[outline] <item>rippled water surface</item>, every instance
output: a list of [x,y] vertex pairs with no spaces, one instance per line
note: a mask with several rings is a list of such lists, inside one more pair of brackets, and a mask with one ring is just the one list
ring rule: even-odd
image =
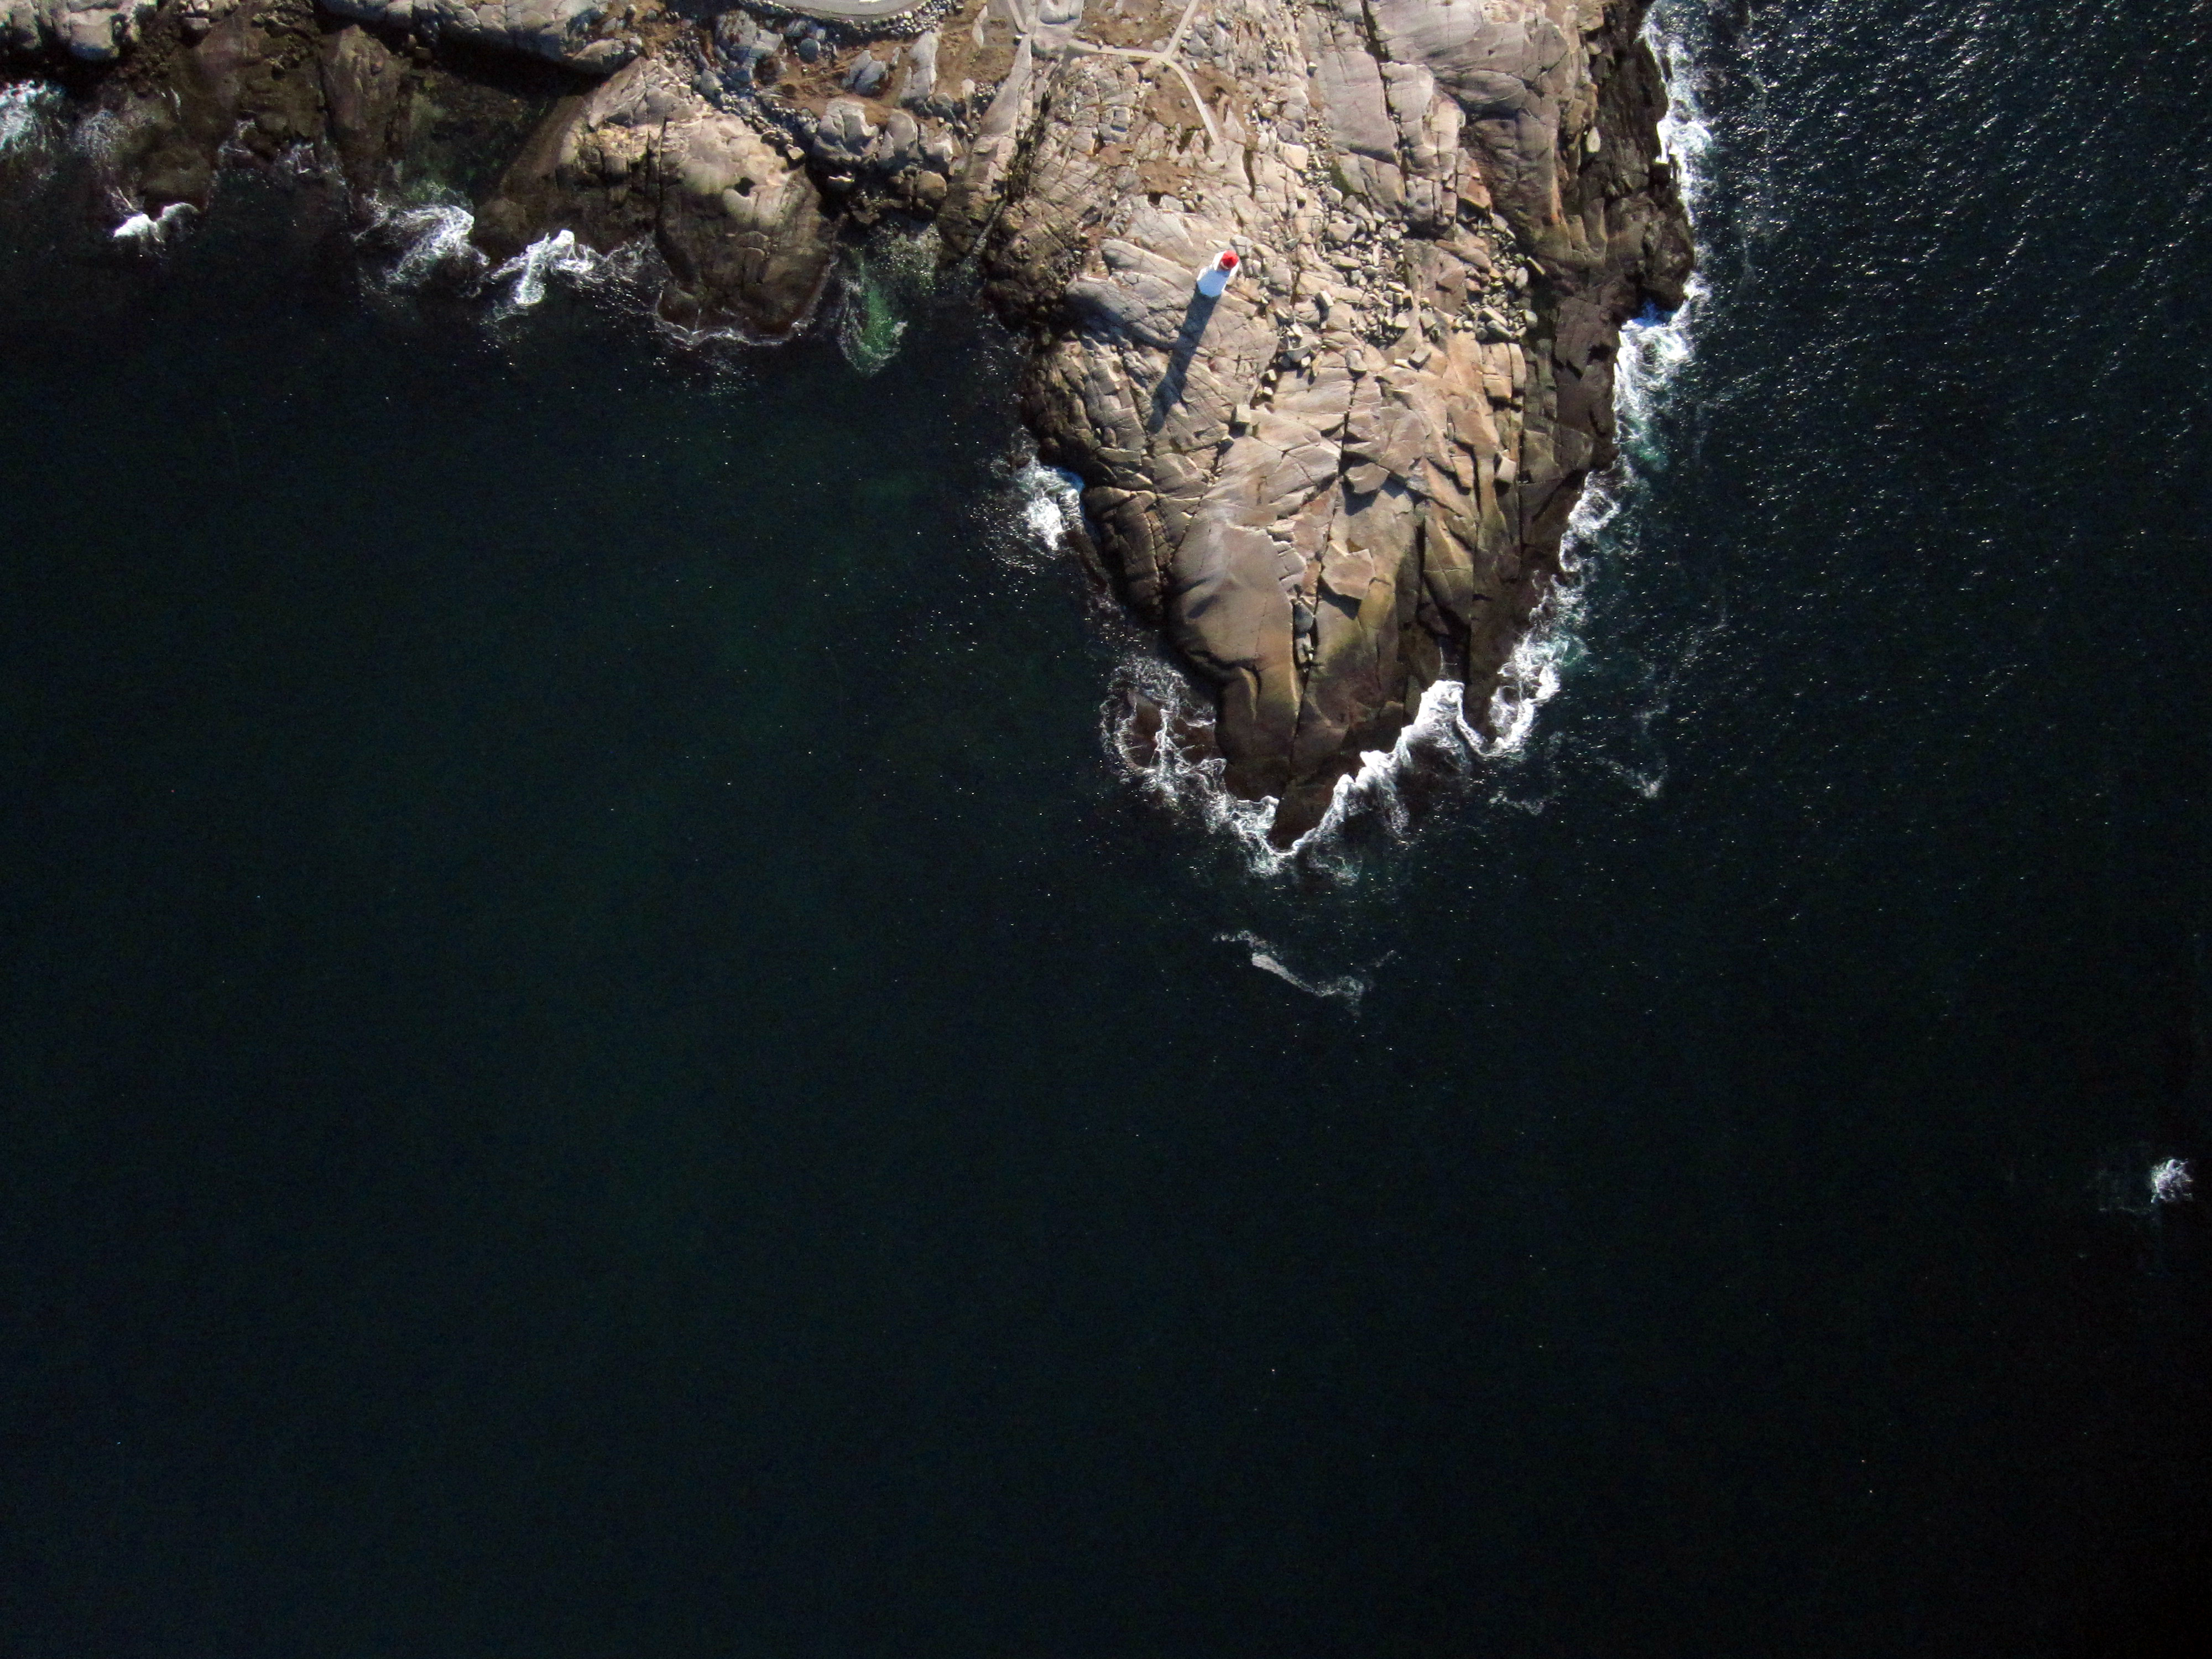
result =
[[2212,13],[2189,3],[1665,4],[1659,14],[1705,255],[1698,296],[1628,340],[1632,465],[1583,514],[1579,581],[1529,663],[1533,720],[1395,848],[1371,813],[1330,873],[1255,875],[1244,848],[1115,773],[1099,704],[1133,648],[1049,550],[1056,498],[1022,459],[1005,393],[1014,357],[953,289],[891,283],[819,337],[777,352],[670,347],[627,310],[622,276],[549,250],[476,297],[418,234],[362,259],[281,190],[234,180],[206,217],[122,244],[71,210],[51,98],[0,98],[0,1650],[33,1656],[761,1656],[2129,1655],[2190,1651],[2206,1587],[2212,1359],[2206,1208],[2212,469]]

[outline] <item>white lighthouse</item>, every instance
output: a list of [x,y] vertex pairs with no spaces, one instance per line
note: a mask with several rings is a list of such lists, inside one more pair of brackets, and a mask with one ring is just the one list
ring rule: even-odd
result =
[[1200,274],[1196,285],[1199,294],[1209,299],[1219,298],[1240,263],[1238,255],[1233,251],[1224,249]]

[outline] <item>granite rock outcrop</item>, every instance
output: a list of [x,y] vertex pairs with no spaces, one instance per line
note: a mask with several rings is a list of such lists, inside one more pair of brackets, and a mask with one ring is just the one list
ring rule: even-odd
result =
[[[973,259],[991,303],[1030,343],[1017,398],[1044,459],[1079,477],[1098,568],[1211,694],[1205,731],[1133,695],[1123,726],[1133,761],[1162,737],[1209,752],[1229,793],[1276,802],[1270,834],[1285,844],[1319,822],[1364,750],[1388,749],[1431,686],[1455,681],[1474,723],[1559,569],[1560,543],[1584,480],[1613,461],[1613,362],[1626,319],[1680,301],[1691,262],[1686,222],[1656,139],[1664,90],[1640,33],[1645,0],[793,0],[681,16],[653,0],[3,0],[0,51],[76,67],[80,98],[110,117],[112,195],[140,213],[206,199],[224,160],[283,155],[337,181],[358,210],[437,182],[471,198],[477,239],[495,259],[562,233],[592,248],[648,245],[664,268],[659,308],[672,324],[773,337],[804,325],[841,245],[885,216],[935,221],[949,258]],[[1218,301],[1195,293],[1196,272],[1224,247],[1243,264]]]
[[[1638,33],[1641,8],[1596,1],[1211,0],[1185,15],[1182,88],[1131,55],[1067,52],[1043,82],[1018,181],[981,240],[996,294],[1038,337],[1022,398],[1048,457],[1085,479],[1085,504],[1124,593],[1217,691],[1217,739],[1233,794],[1276,798],[1279,841],[1312,828],[1363,751],[1389,748],[1427,687],[1443,678],[1465,684],[1474,719],[1557,568],[1561,538],[1583,479],[1613,459],[1612,362],[1621,324],[1648,303],[1680,301],[1690,245],[1653,137],[1662,89]],[[1240,252],[1243,273],[1217,305],[1193,295],[1188,275],[1219,246]]]
[[60,51],[84,63],[109,63],[136,40],[142,20],[155,9],[155,0],[7,0],[0,7],[0,46],[24,54],[46,48]]

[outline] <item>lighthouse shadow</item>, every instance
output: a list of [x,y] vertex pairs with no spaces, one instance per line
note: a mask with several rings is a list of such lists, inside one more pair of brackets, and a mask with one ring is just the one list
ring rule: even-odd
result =
[[1146,430],[1157,433],[1170,410],[1183,399],[1189,368],[1198,346],[1219,299],[1194,291],[1171,350],[1169,367],[1152,395]]

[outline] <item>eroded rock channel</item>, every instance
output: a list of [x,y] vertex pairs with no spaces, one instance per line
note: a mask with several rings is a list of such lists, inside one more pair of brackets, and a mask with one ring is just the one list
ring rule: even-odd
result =
[[[1218,754],[1231,793],[1278,802],[1269,834],[1283,845],[1316,824],[1364,750],[1388,748],[1431,685],[1457,681],[1474,723],[1558,568],[1561,537],[1585,478],[1613,460],[1613,364],[1621,325],[1648,305],[1678,304],[1690,267],[1688,228],[1656,139],[1664,94],[1639,33],[1647,0],[832,0],[708,10],[647,0],[0,0],[0,56],[66,88],[68,118],[106,122],[106,185],[119,214],[204,205],[223,163],[278,162],[335,180],[362,216],[433,176],[467,182],[476,240],[495,258],[562,232],[601,251],[648,243],[664,268],[659,308],[672,325],[775,337],[806,325],[844,243],[885,222],[935,222],[947,258],[975,258],[990,301],[1029,343],[1019,404],[1044,459],[1078,476],[1100,571],[1214,696],[1212,720],[1133,702],[1124,741]],[[1242,262],[1218,301],[1195,290],[1197,273],[1224,248]]]

